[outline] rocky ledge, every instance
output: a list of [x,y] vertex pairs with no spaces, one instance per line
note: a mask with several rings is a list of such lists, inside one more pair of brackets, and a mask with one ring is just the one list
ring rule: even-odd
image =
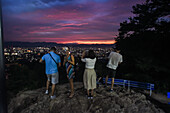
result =
[[103,88],[103,86],[101,86],[95,90],[95,95],[96,95],[93,100],[88,100],[85,94],[86,94],[84,89],[82,83],[74,83],[75,89],[75,95],[72,99],[68,98],[69,93],[68,88],[69,90],[69,84],[58,85],[56,88],[57,90],[56,92],[57,98],[52,100],[48,97],[50,96],[43,93],[45,92],[45,88],[37,89],[38,90],[23,91],[18,93],[15,98],[12,99],[8,107],[8,112],[11,113],[163,113],[165,112],[146,99],[146,96],[140,93],[133,90],[129,91],[128,90],[118,86],[114,88],[114,92],[108,92],[106,88]]

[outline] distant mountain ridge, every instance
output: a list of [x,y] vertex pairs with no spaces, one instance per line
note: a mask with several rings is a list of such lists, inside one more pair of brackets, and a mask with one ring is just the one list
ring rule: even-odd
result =
[[50,47],[54,46],[59,47],[67,46],[78,47],[113,47],[116,45],[114,44],[82,44],[72,43],[64,44],[52,42],[20,42],[16,41],[18,42],[4,42],[4,47]]

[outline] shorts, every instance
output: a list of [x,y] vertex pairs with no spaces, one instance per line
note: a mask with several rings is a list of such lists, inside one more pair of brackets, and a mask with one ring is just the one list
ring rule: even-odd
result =
[[106,71],[107,69],[106,76],[109,76],[109,78],[115,78],[116,72],[116,70],[112,69],[111,69],[107,67]]
[[58,73],[48,74],[47,75],[48,81],[51,81],[52,84],[56,84],[59,83],[59,73],[57,72]]

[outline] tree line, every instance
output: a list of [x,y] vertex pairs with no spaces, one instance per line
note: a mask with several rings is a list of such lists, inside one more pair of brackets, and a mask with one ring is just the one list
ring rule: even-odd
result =
[[141,4],[136,4],[136,5],[132,7],[132,12],[134,15],[133,17],[129,17],[128,19],[121,23],[120,22],[119,34],[115,41],[117,41],[116,46],[121,50],[124,57],[124,64],[123,64],[121,69],[125,76],[123,77],[135,80],[155,83],[157,91],[163,91],[166,93],[169,89],[170,91],[170,62],[169,58],[170,58],[169,50],[170,46],[169,42],[170,30],[170,1],[168,0],[146,0],[145,3]]

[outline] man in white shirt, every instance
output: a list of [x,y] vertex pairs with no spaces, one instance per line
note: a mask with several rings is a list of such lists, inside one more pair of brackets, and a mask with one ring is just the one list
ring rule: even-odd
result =
[[119,64],[123,62],[123,59],[121,53],[120,55],[120,50],[115,49],[115,52],[111,52],[109,55],[108,59],[109,59],[108,63],[106,67],[107,67],[107,73],[105,81],[105,85],[107,86],[108,77],[112,78],[111,89],[110,91],[113,91],[114,79],[116,74],[116,70]]

